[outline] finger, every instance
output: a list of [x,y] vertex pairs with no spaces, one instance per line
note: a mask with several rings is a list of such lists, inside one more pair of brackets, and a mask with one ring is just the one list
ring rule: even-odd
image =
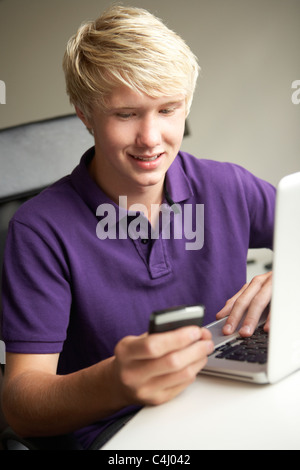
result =
[[246,290],[249,284],[247,283],[232,297],[229,299],[227,301],[224,307],[217,313],[216,317],[218,320],[223,318],[229,315],[235,302],[240,295]]
[[248,336],[252,334],[262,313],[270,300],[271,273],[266,273],[266,274],[255,276],[243,292],[236,300],[232,308],[223,330],[224,335],[232,334],[236,329],[246,311],[249,310],[243,323],[245,327],[243,331],[240,330],[240,334],[243,335]]
[[269,332],[270,330],[270,312],[269,314],[266,321],[264,325],[264,330],[265,332]]
[[135,384],[135,388],[143,384],[156,377],[166,376],[181,371],[192,364],[206,359],[208,355],[212,353],[214,349],[214,343],[209,339],[205,340],[200,340],[189,345],[182,349],[174,350],[169,353],[157,358],[138,360],[133,360],[127,364],[127,381]]
[[[258,324],[260,318],[262,314],[268,306],[270,302],[272,290],[272,286],[271,275],[265,282],[260,290],[252,300],[250,305],[246,316],[243,322],[243,325],[239,331],[241,336],[251,336],[256,328]],[[265,328],[268,329],[269,327],[269,321]]]
[[167,374],[155,377],[139,390],[138,395],[141,402],[152,405],[159,405],[172,399],[180,393],[188,386],[195,381],[196,376],[205,365],[208,359],[206,358],[192,364],[180,371],[171,374]]
[[[155,361],[149,361],[149,375],[162,376],[166,374],[171,374],[176,373],[183,370],[193,364],[199,361],[206,360],[207,356],[212,353],[214,349],[214,343],[210,340],[201,340],[190,345],[185,348],[168,354],[162,357]],[[145,371],[146,373],[147,368],[146,366]]]
[[130,337],[123,338],[117,346],[116,351],[119,352],[120,356],[127,357],[129,361],[133,359],[137,360],[150,359],[162,357],[167,354],[173,351],[182,349],[196,341],[200,340],[203,336],[207,337],[207,332],[196,326],[190,326],[167,332],[148,335],[148,333],[138,337]]

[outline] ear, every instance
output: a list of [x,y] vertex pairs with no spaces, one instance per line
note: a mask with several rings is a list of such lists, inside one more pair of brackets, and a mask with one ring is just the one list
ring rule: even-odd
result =
[[92,127],[89,121],[86,116],[81,110],[81,109],[76,106],[75,107],[76,113],[77,115],[82,121],[89,130],[93,128]]

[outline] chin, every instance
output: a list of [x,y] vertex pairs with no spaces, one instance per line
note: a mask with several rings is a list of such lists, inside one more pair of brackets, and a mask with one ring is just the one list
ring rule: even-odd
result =
[[139,179],[137,182],[139,186],[144,188],[151,187],[158,185],[163,181],[164,181],[165,174],[157,176],[151,176]]

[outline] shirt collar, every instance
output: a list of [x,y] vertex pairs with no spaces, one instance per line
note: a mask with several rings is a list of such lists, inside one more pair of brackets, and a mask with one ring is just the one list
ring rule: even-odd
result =
[[94,156],[95,152],[95,147],[92,147],[84,153],[81,159],[79,164],[73,171],[71,175],[71,180],[72,184],[76,191],[93,212],[95,215],[97,208],[100,204],[108,203],[117,206],[102,190],[91,177],[88,170],[88,166]]
[[166,174],[165,189],[171,200],[177,203],[183,202],[193,196],[193,191],[189,179],[186,174],[183,167],[182,160],[180,152],[179,153],[170,167]]

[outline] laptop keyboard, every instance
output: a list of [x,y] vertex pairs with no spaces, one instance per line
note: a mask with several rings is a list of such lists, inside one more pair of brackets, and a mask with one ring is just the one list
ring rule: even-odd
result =
[[263,364],[267,363],[268,335],[263,329],[263,325],[257,328],[254,333],[251,337],[247,338],[238,337],[231,341],[215,349],[215,353],[219,353],[214,357],[216,358],[232,360],[245,362]]

